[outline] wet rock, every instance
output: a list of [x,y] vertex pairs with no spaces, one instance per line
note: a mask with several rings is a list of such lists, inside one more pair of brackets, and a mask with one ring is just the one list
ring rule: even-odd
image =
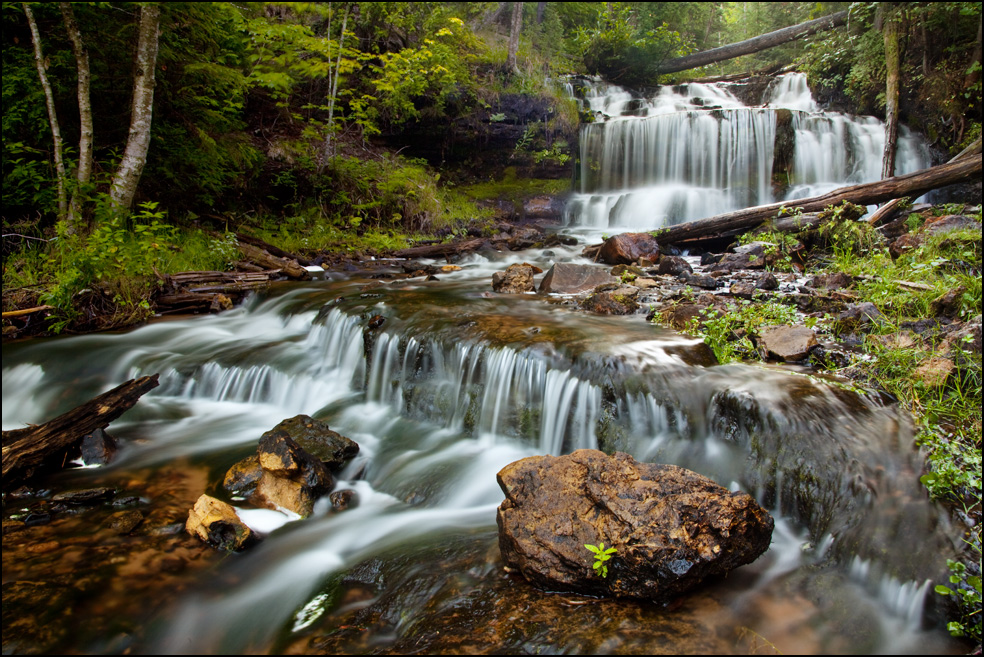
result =
[[708,268],[709,273],[720,272],[731,273],[746,269],[761,269],[765,267],[765,256],[757,255],[754,250],[740,253],[730,253],[726,254],[716,263],[712,265]]
[[358,506],[358,496],[354,490],[348,489],[333,491],[328,497],[334,511],[343,511]]
[[779,288],[779,282],[773,273],[769,272],[764,272],[758,279],[756,283],[756,288],[762,290],[769,291],[773,291]]
[[665,308],[660,314],[662,323],[663,323],[679,331],[688,331],[691,325],[694,320],[700,321],[704,317],[703,312],[708,306],[703,304],[681,303]]
[[636,298],[638,294],[638,289],[630,287],[620,287],[614,290],[601,291],[591,295],[582,300],[580,305],[583,310],[602,315],[626,315],[633,314],[640,308]]
[[809,285],[814,288],[837,289],[850,287],[854,282],[854,278],[846,273],[840,272],[837,273],[817,275],[810,281]]
[[639,266],[624,264],[613,266],[609,273],[613,276],[620,277],[626,273],[638,277],[643,276],[646,274]]
[[517,251],[531,248],[543,239],[542,231],[535,227],[531,226],[524,226],[520,227],[512,227],[511,235],[506,241],[508,248],[513,251]]
[[638,288],[641,290],[647,290],[659,287],[659,283],[653,279],[644,277],[640,277],[635,279],[632,283],[633,286]]
[[334,431],[325,423],[309,416],[301,414],[281,422],[267,433],[285,432],[288,436],[307,452],[319,459],[329,468],[333,470],[338,470],[349,460],[358,454],[360,446],[356,442]]
[[703,253],[700,262],[701,266],[705,266],[717,264],[719,262],[724,258],[723,254]]
[[98,487],[88,489],[62,492],[57,494],[52,497],[52,502],[58,504],[73,506],[87,506],[98,505],[111,499],[115,494],[115,489],[111,488]]
[[855,361],[851,352],[828,345],[821,344],[810,351],[809,362],[813,367],[820,369],[841,369],[849,366]]
[[788,362],[805,360],[809,355],[810,350],[818,344],[813,330],[803,326],[775,326],[762,329],[756,341],[759,348],[767,353],[769,357]]
[[660,248],[656,239],[650,233],[623,233],[608,238],[602,245],[598,253],[597,259],[609,265],[628,264],[635,262],[640,258],[646,258],[654,262],[660,258]]
[[539,293],[568,294],[574,294],[595,289],[598,285],[611,282],[617,282],[616,278],[612,276],[605,270],[595,266],[564,263],[555,263],[547,272],[540,284]]
[[923,240],[921,236],[912,233],[908,233],[899,237],[890,244],[889,249],[889,253],[893,259],[897,259],[902,255],[921,246]]
[[492,287],[494,291],[501,293],[517,294],[536,291],[533,280],[533,269],[530,265],[524,264],[512,264],[504,272],[495,272],[492,277]]
[[[679,276],[693,273],[693,269],[689,263],[682,257],[678,256],[670,256],[664,255],[659,262],[657,273],[663,275]],[[704,264],[702,257],[702,264]]]
[[871,335],[867,336],[867,343],[875,345],[887,349],[909,349],[921,346],[921,340],[910,332],[907,331],[884,335]]
[[928,388],[937,388],[943,386],[955,369],[955,364],[951,359],[943,357],[932,357],[923,363],[914,370],[912,375],[915,380],[921,382]]
[[979,234],[982,229],[982,224],[974,218],[963,215],[949,215],[937,218],[932,218],[926,221],[921,231],[923,235],[934,235],[959,230],[966,230],[975,231]]
[[259,462],[264,471],[249,501],[255,505],[277,510],[284,509],[304,517],[309,516],[317,499],[331,490],[334,485],[333,478],[324,463],[304,450],[283,431],[270,431],[262,437],[258,449]]
[[756,291],[756,287],[752,282],[740,281],[731,285],[729,291],[731,295],[745,299],[751,299]]
[[706,275],[687,274],[679,278],[686,284],[704,289],[712,290],[718,288],[720,284],[714,277]]
[[143,521],[144,517],[140,511],[131,509],[115,512],[107,519],[106,525],[115,532],[121,535],[125,535],[129,534]]
[[208,495],[202,495],[196,502],[189,514],[185,529],[188,533],[219,549],[238,551],[246,548],[255,541],[255,535],[239,518],[232,506]]
[[[499,547],[506,566],[519,569],[528,580],[544,588],[594,594],[667,600],[699,584],[705,578],[726,573],[759,557],[770,545],[774,520],[745,493],[732,493],[700,475],[676,466],[635,462],[630,455],[616,452],[612,457],[595,450],[579,450],[567,456],[534,456],[509,464],[496,475],[506,498],[498,509]],[[583,545],[603,543],[618,550],[608,564],[608,577],[599,577],[592,568],[592,556]]]
[[259,482],[263,475],[263,470],[260,464],[258,455],[254,454],[234,464],[227,472],[223,481],[223,488],[235,497],[248,498],[254,493]]
[[554,196],[537,196],[523,201],[523,212],[527,219],[545,219],[558,220],[562,218],[564,206],[563,200]]
[[367,323],[368,329],[373,330],[380,328],[384,324],[386,320],[385,316],[379,315],[374,315]]
[[966,287],[962,286],[957,287],[948,291],[930,303],[930,313],[933,315],[954,318],[958,317],[963,307],[963,296],[966,291]]
[[111,462],[118,450],[117,443],[113,437],[101,429],[96,429],[94,432],[83,437],[81,445],[81,455],[83,462],[87,465],[105,465]]
[[849,333],[870,330],[875,323],[880,324],[885,317],[872,302],[864,302],[859,304],[850,304],[836,319],[834,325],[835,333]]

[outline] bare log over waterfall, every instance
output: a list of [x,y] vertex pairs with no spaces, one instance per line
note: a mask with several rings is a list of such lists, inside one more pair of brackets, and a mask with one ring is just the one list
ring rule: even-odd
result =
[[141,396],[159,385],[158,374],[130,380],[58,417],[43,424],[2,432],[2,485],[4,490],[8,490],[18,483],[28,478],[45,465],[61,466],[67,450],[96,429],[103,429],[133,406]]
[[979,154],[924,170],[875,182],[840,188],[823,195],[753,207],[664,228],[657,236],[657,241],[662,245],[673,244],[690,239],[740,230],[746,230],[775,217],[782,208],[800,208],[804,212],[820,211],[829,205],[837,205],[844,201],[865,205],[891,200],[902,196],[917,197],[929,191],[952,184],[981,178],[983,157]]
[[844,11],[758,36],[751,39],[667,61],[658,67],[658,73],[662,74],[678,72],[714,63],[757,52],[822,31],[831,29],[846,24],[848,12]]

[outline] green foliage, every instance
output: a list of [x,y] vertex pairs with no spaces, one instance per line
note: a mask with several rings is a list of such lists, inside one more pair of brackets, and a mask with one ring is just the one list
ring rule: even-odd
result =
[[617,549],[613,547],[606,549],[603,541],[597,546],[589,544],[584,544],[584,547],[590,551],[594,556],[594,562],[592,566],[596,573],[606,579],[608,572],[608,568],[605,562],[611,559],[613,554],[617,553]]
[[658,67],[666,60],[688,54],[692,50],[678,31],[672,30],[665,22],[646,29],[639,28],[633,16],[634,10],[628,3],[610,3],[594,28],[579,31],[577,39],[584,65],[589,73],[598,74],[613,82],[629,86],[656,85],[659,81]]
[[[953,596],[957,603],[961,616],[960,621],[952,621],[948,623],[948,629],[953,636],[960,637],[967,637],[974,641],[980,642],[982,635],[982,622],[981,618],[982,604],[982,585],[980,575],[971,575],[966,564],[948,558],[947,564],[951,573],[949,581],[953,588],[945,585],[937,585],[934,590],[939,594],[946,596]],[[979,531],[977,541],[971,544],[978,555],[978,573],[981,552]]]
[[688,332],[701,336],[715,354],[720,364],[747,359],[758,360],[760,356],[753,340],[758,334],[758,330],[764,327],[794,323],[796,319],[796,311],[790,307],[777,302],[755,303],[743,299],[739,304],[730,304],[727,312],[721,313],[712,307],[702,310],[702,318],[694,318],[688,328]]

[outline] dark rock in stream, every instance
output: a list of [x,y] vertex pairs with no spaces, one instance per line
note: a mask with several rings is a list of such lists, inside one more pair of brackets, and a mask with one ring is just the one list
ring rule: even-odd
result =
[[281,422],[263,436],[282,431],[307,452],[321,460],[327,467],[333,470],[338,470],[349,460],[358,454],[360,446],[356,442],[334,431],[325,423],[306,415],[301,414]]
[[274,509],[286,509],[304,517],[311,515],[315,501],[334,487],[334,480],[323,462],[310,454],[293,441],[285,431],[273,431],[265,433],[258,448],[258,457],[263,473],[249,501],[258,506]]
[[[530,582],[550,590],[667,600],[699,584],[705,578],[723,574],[753,561],[770,547],[774,519],[746,493],[732,493],[701,475],[676,466],[636,462],[631,456],[617,451],[612,457],[595,450],[578,450],[568,456],[533,456],[507,465],[496,476],[506,498],[498,509],[499,545],[505,565],[519,569]],[[584,546],[602,543],[618,549],[608,564],[608,577],[601,577],[592,570],[592,555]]]
[[83,437],[81,444],[81,455],[83,462],[87,465],[105,465],[112,461],[118,450],[117,444],[116,440],[102,429],[98,429]]
[[510,294],[519,294],[535,291],[535,286],[533,281],[534,267],[525,263],[523,264],[513,264],[507,267],[505,271],[501,272],[495,272],[492,277],[492,287],[495,292]]
[[604,283],[617,282],[616,278],[610,275],[608,271],[594,266],[565,263],[555,263],[547,272],[540,284],[538,291],[542,294],[550,293],[555,294],[574,294],[590,290]]
[[682,257],[678,256],[663,256],[659,262],[657,273],[663,275],[680,276],[693,273],[693,269],[689,263]]
[[660,253],[660,247],[655,237],[648,233],[623,233],[608,238],[601,246],[597,253],[597,260],[610,265],[625,264],[630,264],[642,258],[646,258],[653,262],[659,261]]

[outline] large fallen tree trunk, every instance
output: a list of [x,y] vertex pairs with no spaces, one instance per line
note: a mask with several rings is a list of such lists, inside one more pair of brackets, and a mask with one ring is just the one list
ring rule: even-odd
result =
[[798,208],[805,212],[814,212],[822,210],[829,205],[837,205],[845,201],[862,205],[877,203],[903,196],[917,197],[929,191],[952,184],[980,178],[982,171],[982,158],[980,154],[938,166],[875,182],[840,188],[823,195],[753,207],[665,228],[656,237],[660,245],[673,244],[699,237],[750,229],[767,220],[774,219],[783,208],[793,209]]
[[827,30],[846,24],[848,12],[844,11],[758,36],[751,39],[667,61],[659,65],[658,73],[662,74],[678,72],[714,63],[757,52],[811,35],[817,32]]
[[484,238],[474,238],[474,239],[430,245],[412,247],[393,252],[392,256],[399,258],[428,258],[445,257],[473,251],[478,249],[489,242]]
[[263,249],[241,241],[238,247],[246,259],[267,270],[279,269],[286,276],[295,280],[310,280],[310,274],[293,259],[277,257]]
[[158,374],[130,380],[58,417],[43,424],[2,432],[2,485],[4,490],[8,490],[46,467],[60,467],[69,449],[80,442],[84,437],[97,429],[103,429],[133,406],[141,396],[159,385]]

